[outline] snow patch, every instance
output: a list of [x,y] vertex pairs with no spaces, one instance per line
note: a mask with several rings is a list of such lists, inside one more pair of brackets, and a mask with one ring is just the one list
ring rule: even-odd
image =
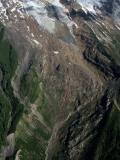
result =
[[46,8],[47,6],[51,4],[52,5],[56,8],[57,14],[59,18],[60,21],[66,24],[69,28],[72,33],[72,27],[74,24],[77,28],[77,24],[76,24],[71,20],[69,18],[65,13],[69,11],[61,4],[59,0],[45,0],[47,1],[41,0],[23,0],[23,4],[25,9],[29,14],[33,16],[40,26],[44,27],[43,28],[51,33],[55,33],[56,31],[56,25],[57,21],[56,17],[54,17],[50,18],[48,14],[48,12]]
[[101,6],[100,0],[77,0],[77,2],[81,5],[83,10],[87,13],[88,11],[93,13],[96,14],[95,7],[96,6]]
[[57,55],[59,54],[59,51],[54,51],[54,54]]
[[35,44],[39,45],[39,42],[37,40],[33,39],[33,42],[35,42]]

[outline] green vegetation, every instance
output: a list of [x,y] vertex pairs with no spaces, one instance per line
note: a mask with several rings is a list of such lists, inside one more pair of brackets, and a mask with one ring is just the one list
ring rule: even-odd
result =
[[[44,160],[45,158],[45,152],[49,138],[50,138],[50,133],[42,123],[36,115],[32,115],[31,118],[30,117],[31,122],[28,121],[29,119],[28,117],[32,114],[31,111],[29,113],[30,108],[27,107],[28,112],[25,112],[17,128],[16,133],[17,137],[16,138],[16,146],[19,150],[19,148],[22,150],[21,155],[21,160]],[[46,112],[48,113],[44,112],[47,110],[43,110],[41,113],[39,109],[41,105],[41,107],[42,109],[47,107],[49,106],[46,97],[45,99],[45,95],[42,83],[40,79],[37,75],[35,69],[31,67],[31,68],[27,74],[25,75],[25,79],[21,81],[21,96],[27,96],[27,97],[30,101],[32,103],[39,97],[38,107],[36,111],[39,115],[39,111],[42,115],[44,119],[45,118],[44,115],[46,116],[50,113]],[[34,95],[31,94],[35,94],[35,97],[33,98]],[[50,119],[48,118],[47,120],[49,121]]]
[[17,65],[17,56],[15,51],[11,45],[8,41],[8,40],[5,39],[5,40],[0,41],[0,64],[3,70],[4,70],[4,74],[6,75],[4,75],[7,80],[11,78],[13,75]]
[[118,33],[113,33],[111,34],[112,40],[112,49],[111,54],[115,60],[117,64],[120,64],[120,33],[116,32]]
[[31,103],[35,103],[34,102],[37,98],[39,94],[39,83],[40,83],[37,73],[36,73],[34,68],[31,68],[29,72],[23,76],[21,80],[20,91],[22,97],[26,97],[27,96]]
[[44,121],[48,124],[49,127],[52,127],[51,121],[52,117],[50,116],[52,116],[50,112],[49,111],[51,107],[49,102],[49,105],[48,103],[49,101],[44,92],[42,88],[41,90],[41,93],[39,99],[39,103],[38,110],[42,115],[44,117]]
[[[22,125],[18,126],[17,133],[16,146],[19,150],[19,147],[22,151],[21,152],[21,160],[44,160],[45,158],[45,151],[47,146],[47,142],[50,137],[50,135],[49,133],[40,122],[34,119],[34,122],[28,123],[26,120],[27,115],[25,115],[25,116],[21,121]],[[32,126],[33,124],[34,126],[33,128]],[[32,125],[30,124],[32,123]]]
[[1,146],[5,140],[5,137],[10,133],[15,131],[16,127],[16,126],[23,111],[23,105],[21,105],[16,97],[14,96],[13,91],[11,84],[11,79],[13,76],[15,72],[15,70],[17,66],[17,55],[15,51],[12,46],[4,35],[4,28],[1,24],[0,26],[0,69],[2,74],[1,79],[0,99],[0,149],[1,147]]
[[4,28],[0,23],[0,42],[3,38],[4,34]]
[[107,123],[103,130],[103,132],[99,141],[97,150],[95,160],[119,160],[120,158],[120,113],[116,107],[115,105],[114,107],[108,118]]
[[[42,147],[42,144],[43,142],[36,138],[35,135],[30,135],[32,136],[27,137],[27,141],[25,141],[21,139],[17,139],[17,147],[18,147],[22,150],[21,155],[21,160],[44,160],[45,158],[45,149],[43,145]],[[27,136],[26,134],[25,136]]]
[[4,144],[4,140],[9,128],[8,124],[11,114],[11,109],[12,107],[9,101],[2,90],[1,88],[0,90],[0,146]]

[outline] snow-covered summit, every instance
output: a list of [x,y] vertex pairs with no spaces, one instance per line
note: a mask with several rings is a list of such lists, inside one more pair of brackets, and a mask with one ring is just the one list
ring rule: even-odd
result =
[[77,4],[78,2],[82,7],[82,8],[85,12],[89,12],[88,11],[93,13],[96,14],[96,12],[95,7],[98,6],[100,7],[101,5],[100,0],[77,0]]
[[99,15],[100,14],[101,16],[103,13],[105,17],[105,13],[106,14],[112,17],[116,24],[117,23],[119,26],[120,24],[120,0],[113,0],[115,1],[111,0],[77,0],[77,4],[78,2],[82,7],[82,9],[86,12],[88,12]]

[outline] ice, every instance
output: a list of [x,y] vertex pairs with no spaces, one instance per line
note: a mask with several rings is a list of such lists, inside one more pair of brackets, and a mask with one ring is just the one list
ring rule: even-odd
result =
[[66,24],[69,28],[72,33],[72,27],[73,25],[77,26],[73,21],[69,19],[65,12],[67,12],[67,9],[61,4],[59,0],[45,0],[47,1],[41,0],[23,0],[23,4],[26,11],[35,18],[39,25],[43,27],[43,28],[47,30],[51,33],[55,33],[56,29],[56,24],[57,22],[56,17],[54,17],[50,18],[48,14],[48,12],[46,8],[46,6],[51,4],[51,5],[55,6],[57,13],[58,16],[60,21]]
[[77,1],[82,7],[85,12],[87,12],[88,11],[93,13],[96,14],[95,7],[96,6],[101,6],[100,0],[77,0]]

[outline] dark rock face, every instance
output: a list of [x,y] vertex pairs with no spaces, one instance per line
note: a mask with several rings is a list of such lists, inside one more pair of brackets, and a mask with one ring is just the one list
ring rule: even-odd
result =
[[105,1],[100,2],[102,3],[102,8],[101,8],[103,12],[106,12],[106,14],[112,14],[113,13],[113,9],[114,1],[112,0],[107,1],[109,0],[107,0]]
[[[111,109],[111,103],[108,103],[108,96],[106,95],[104,95],[98,102],[97,104],[92,103],[92,102],[84,107],[85,108],[78,109],[80,110],[72,114],[64,124],[64,125],[60,127],[58,131],[56,133],[56,137],[54,137],[53,141],[58,142],[53,146],[49,146],[50,152],[48,155],[48,159],[54,159],[58,157],[58,159],[65,159],[80,160],[78,159],[85,160],[92,160],[93,158],[94,152],[96,148],[97,144],[97,138],[99,135],[101,127],[105,126],[104,125],[104,122],[103,122],[106,116],[109,112]],[[90,107],[91,103],[93,105],[92,108]],[[54,151],[55,150],[54,154],[52,151]],[[53,148],[53,150],[50,149]],[[83,114],[84,112],[84,116]],[[57,144],[57,148],[56,146]],[[58,147],[58,151],[57,149]]]
[[[102,53],[100,56],[99,53],[100,53],[98,49],[98,53],[95,53],[94,55],[93,50],[94,49],[88,48],[84,51],[84,57],[89,61],[95,65],[102,71],[107,75],[109,76],[109,75],[113,77],[119,78],[120,76],[120,66],[117,66],[114,61],[111,61],[111,63],[109,58],[106,59],[104,53],[107,54],[104,50],[104,48]],[[102,45],[101,48],[102,50]],[[104,58],[104,62],[103,60]]]
[[120,0],[108,0],[104,1],[105,0],[101,1],[102,6],[101,10],[102,8],[102,11],[109,15],[112,15],[116,9],[115,6],[115,5],[119,6],[120,4]]
[[53,17],[54,17],[58,20],[59,20],[59,16],[57,10],[57,8],[56,7],[52,5],[48,5],[47,7],[46,5],[46,8],[48,12],[48,16],[52,18]]

